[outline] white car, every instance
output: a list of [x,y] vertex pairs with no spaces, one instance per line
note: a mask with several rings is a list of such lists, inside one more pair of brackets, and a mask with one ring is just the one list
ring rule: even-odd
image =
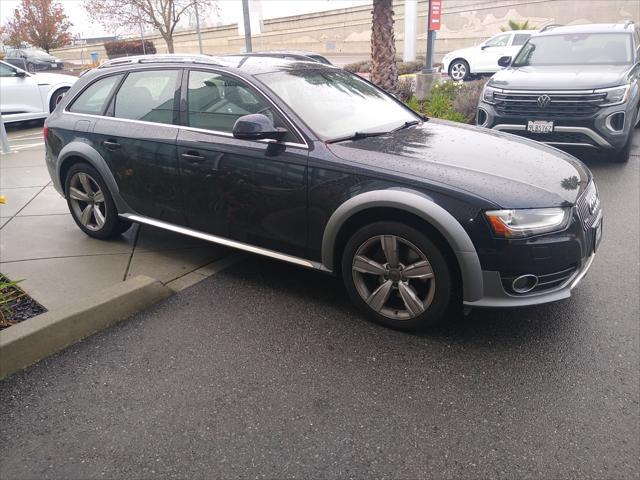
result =
[[515,30],[500,33],[493,36],[478,45],[472,47],[456,50],[445,55],[443,59],[443,71],[448,73],[451,78],[456,81],[467,80],[473,75],[492,74],[501,69],[498,65],[498,59],[503,56],[515,56],[523,45],[532,34],[538,30]]
[[77,79],[78,78],[70,75],[47,73],[31,73],[0,60],[0,110],[3,122],[8,123],[43,118],[48,116]]

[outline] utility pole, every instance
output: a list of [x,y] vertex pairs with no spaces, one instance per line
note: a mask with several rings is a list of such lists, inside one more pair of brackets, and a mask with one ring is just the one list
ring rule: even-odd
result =
[[252,52],[251,34],[251,30],[249,8],[249,0],[242,0],[243,14],[244,27],[245,43],[245,49],[246,53]]
[[413,61],[416,59],[417,25],[418,18],[417,17],[417,0],[404,0],[404,44],[403,59],[405,62],[409,61]]
[[196,25],[196,27],[198,40],[199,52],[201,54],[203,54],[202,41],[200,26],[199,14],[198,7],[198,1],[196,0],[194,2],[195,11]]

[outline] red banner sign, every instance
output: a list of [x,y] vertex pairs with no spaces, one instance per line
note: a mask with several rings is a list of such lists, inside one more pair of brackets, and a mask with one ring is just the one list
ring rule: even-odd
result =
[[442,0],[430,0],[429,5],[430,10],[429,11],[429,30],[439,30],[441,25]]

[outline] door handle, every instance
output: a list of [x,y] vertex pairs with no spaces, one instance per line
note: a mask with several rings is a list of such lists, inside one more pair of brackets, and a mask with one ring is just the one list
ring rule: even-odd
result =
[[188,151],[188,152],[181,154],[181,158],[182,158],[187,161],[193,163],[197,163],[201,162],[205,160],[205,156],[199,155],[199,153],[195,151]]
[[114,139],[110,139],[102,142],[103,146],[109,150],[115,150],[121,147],[121,145]]

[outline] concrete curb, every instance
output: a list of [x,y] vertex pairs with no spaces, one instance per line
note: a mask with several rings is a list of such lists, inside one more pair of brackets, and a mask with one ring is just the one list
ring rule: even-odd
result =
[[171,296],[174,292],[157,280],[144,276],[137,276],[107,289],[72,306],[43,314],[0,331],[0,380],[97,332],[110,327],[161,300]]

